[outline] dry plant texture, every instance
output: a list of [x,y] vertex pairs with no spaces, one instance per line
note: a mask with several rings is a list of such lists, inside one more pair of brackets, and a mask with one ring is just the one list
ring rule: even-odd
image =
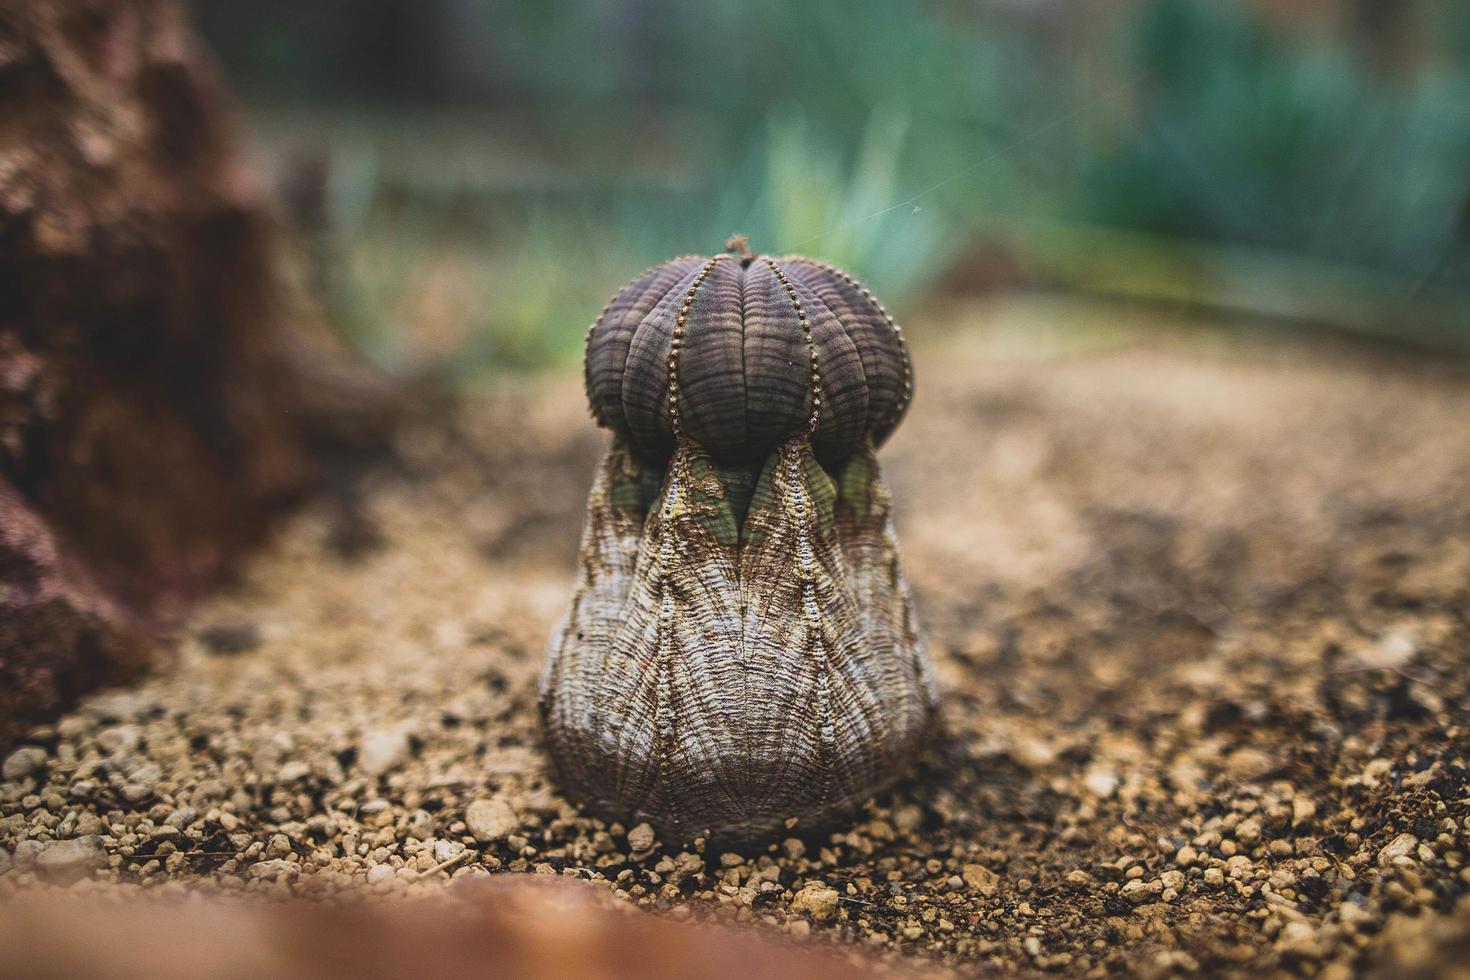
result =
[[[886,453],[899,533],[939,676],[948,731],[916,773],[834,835],[792,836],[754,854],[666,850],[648,826],[622,826],[582,816],[556,793],[537,745],[536,681],[548,632],[568,594],[588,483],[601,445],[574,380],[480,404],[402,433],[397,461],[296,520],[232,592],[207,604],[178,636],[178,668],[97,698],[27,738],[5,761],[0,797],[0,892],[69,885],[73,893],[136,888],[330,896],[438,892],[448,878],[505,873],[575,877],[674,919],[732,919],[901,963],[942,962],[964,970],[1247,974],[1450,971],[1469,950],[1466,649],[1470,639],[1470,376],[1426,360],[1200,331],[1093,348],[1069,309],[1035,304],[955,314],[971,332],[946,334],[936,316],[916,348],[925,388]],[[1024,333],[1018,358],[999,338]]]

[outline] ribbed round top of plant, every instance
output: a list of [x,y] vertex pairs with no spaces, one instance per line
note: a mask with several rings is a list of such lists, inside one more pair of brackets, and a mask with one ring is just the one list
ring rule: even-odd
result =
[[624,436],[639,453],[652,460],[666,459],[674,446],[676,430],[725,463],[759,459],[811,424],[813,450],[827,465],[846,458],[868,438],[880,445],[906,411],[912,389],[912,369],[900,328],[869,290],[850,275],[827,264],[799,256],[775,258],[749,252],[743,236],[735,236],[721,255],[678,257],[644,272],[618,292],[588,332],[586,362],[587,395],[598,423]]

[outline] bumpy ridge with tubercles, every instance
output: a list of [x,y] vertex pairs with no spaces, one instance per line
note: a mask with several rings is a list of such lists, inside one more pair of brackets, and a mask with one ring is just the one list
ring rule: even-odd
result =
[[682,346],[688,314],[693,305],[696,295],[711,271],[724,256],[716,256],[709,259],[687,291],[683,302],[675,319],[667,361],[668,409],[672,430],[676,438],[682,435],[679,420],[679,404],[678,361]]
[[881,426],[890,429],[905,412],[912,398],[913,385],[911,360],[902,328],[879,300],[865,285],[845,271],[826,263],[808,259],[798,259],[832,275],[858,290],[887,323],[892,331],[900,352],[903,372],[902,381],[902,395]]

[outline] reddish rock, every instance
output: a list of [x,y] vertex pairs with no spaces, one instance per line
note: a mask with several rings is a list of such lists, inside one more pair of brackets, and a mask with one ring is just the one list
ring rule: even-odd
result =
[[0,492],[0,744],[96,682],[117,677],[145,662],[152,625],[209,586],[264,533],[274,515],[312,483],[317,454],[359,421],[356,396],[340,397],[340,378],[323,379],[339,355],[284,305],[273,268],[270,225],[234,144],[231,113],[174,0],[0,0]]
[[14,736],[23,720],[39,716],[78,691],[123,676],[146,663],[149,643],[128,614],[98,590],[75,564],[65,562],[48,527],[10,488],[0,481],[0,714],[0,744]]

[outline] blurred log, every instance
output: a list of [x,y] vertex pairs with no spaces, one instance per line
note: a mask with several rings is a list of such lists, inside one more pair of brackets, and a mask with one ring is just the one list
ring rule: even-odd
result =
[[[0,975],[36,978],[90,977],[161,980],[180,978],[489,977],[499,980],[561,980],[568,977],[607,980],[744,980],[749,977],[824,980],[863,980],[876,974],[860,961],[778,945],[743,931],[668,921],[613,902],[593,886],[575,881],[498,877],[465,880],[440,898],[329,907],[200,900],[183,903],[149,899],[110,904],[59,898],[19,897],[0,910]],[[912,975],[896,969],[887,976]]]
[[[388,403],[375,380],[357,371],[323,332],[305,327],[288,309],[273,270],[270,223],[234,144],[231,112],[173,0],[0,0],[0,641],[0,745],[92,684],[123,677],[141,663],[153,625],[212,584],[264,533],[271,519],[313,482],[322,452],[368,439],[386,423]],[[34,582],[45,582],[46,614],[36,619]]]

